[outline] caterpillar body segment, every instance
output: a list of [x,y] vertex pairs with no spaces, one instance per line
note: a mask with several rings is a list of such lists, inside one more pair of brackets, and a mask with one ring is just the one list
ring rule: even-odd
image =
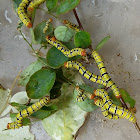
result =
[[114,95],[115,93],[116,98],[121,98],[121,95],[118,88],[114,82],[112,80],[108,74],[105,67],[104,63],[99,54],[95,51],[94,52],[93,50],[92,55],[94,58],[97,64],[101,74],[102,79],[108,84],[108,88],[109,86],[113,91]]
[[117,115],[113,114],[108,111],[104,105],[103,101],[101,100],[103,99],[95,99],[94,102],[96,105],[100,107],[104,116],[109,119],[113,119],[118,120],[116,119],[122,118]]
[[129,120],[130,122],[135,123],[136,123],[136,118],[134,114],[132,114],[134,113],[125,108],[118,106],[117,106],[114,104],[112,102],[109,97],[107,92],[103,89],[97,89],[94,93],[95,95],[101,97],[103,99],[103,103],[105,104],[103,104],[110,113],[115,114],[123,118],[125,118]]
[[44,26],[43,33],[45,34],[49,26],[49,23],[53,21],[52,20],[51,17],[46,23],[45,28]]
[[64,63],[64,65],[66,68],[70,68],[73,67],[77,69],[81,75],[82,75],[89,80],[93,82],[101,84],[107,87],[107,83],[103,81],[101,77],[90,72],[86,70],[86,68],[82,66],[82,64],[76,61],[68,61]]
[[16,116],[16,121],[11,123],[8,123],[7,128],[9,129],[13,129],[18,128],[22,126],[22,121],[24,117],[28,117],[29,116],[41,108],[45,105],[47,105],[47,104],[50,100],[48,96],[45,97],[41,99],[39,99],[41,100],[33,104],[27,108],[19,112]]
[[61,43],[60,41],[56,40],[56,38],[55,37],[51,38],[48,36],[47,35],[46,39],[48,42],[49,43],[55,47],[59,50],[67,57],[71,57],[79,55],[84,56],[86,56],[86,53],[84,49],[80,48],[75,48],[71,50],[68,50],[66,46]]
[[37,7],[46,1],[47,0],[36,0],[32,1],[29,5],[27,9],[27,11],[31,11],[31,13],[34,9],[35,8]]
[[29,4],[32,0],[22,0],[22,1],[19,6],[17,12],[21,21],[22,21],[24,25],[25,25],[29,28],[33,27],[32,26],[32,24],[26,13],[26,9]]
[[64,20],[63,23],[67,26],[71,28],[77,32],[81,31],[80,30],[79,26],[68,21],[69,20]]

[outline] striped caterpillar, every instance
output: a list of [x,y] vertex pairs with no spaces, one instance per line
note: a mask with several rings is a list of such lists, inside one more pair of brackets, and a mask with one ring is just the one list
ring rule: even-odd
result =
[[115,93],[116,98],[121,98],[121,94],[119,93],[119,89],[118,88],[113,81],[112,81],[107,72],[103,61],[100,56],[95,50],[94,52],[93,50],[92,55],[94,58],[97,64],[101,74],[102,79],[104,80],[113,91],[114,95]]
[[[136,123],[136,118],[134,114],[132,112],[125,108],[118,106],[117,106],[114,104],[112,102],[109,97],[107,92],[103,89],[96,89],[98,90],[94,91],[95,96],[98,96],[102,98],[103,103],[102,107],[105,107],[109,112],[110,113],[114,114],[121,117],[121,118],[125,118],[129,120],[130,122],[135,123]],[[95,99],[95,103],[96,105],[96,101],[100,102],[98,101],[100,100],[96,100]]]
[[106,108],[102,100],[103,99],[95,99],[94,101],[95,105],[96,105],[101,108],[103,114],[106,118],[111,119],[117,119],[121,118],[117,115],[110,113]]
[[89,80],[91,80],[91,81],[96,83],[101,84],[107,87],[108,86],[106,82],[103,81],[101,77],[90,72],[86,70],[86,68],[82,66],[82,64],[76,61],[68,61],[64,63],[64,67],[69,68],[73,67],[77,69],[81,75],[82,75]]
[[7,125],[7,129],[17,129],[23,125],[22,122],[23,118],[26,117],[30,116],[32,114],[41,108],[45,105],[47,105],[47,104],[50,100],[48,96],[45,97],[41,99],[39,99],[41,100],[33,104],[27,108],[19,112],[16,116],[16,121],[11,123],[8,123]]
[[46,1],[47,0],[36,0],[32,1],[29,5],[27,9],[27,11],[31,11],[31,13],[34,9],[35,8],[37,7]]
[[82,102],[83,101],[88,97],[90,99],[94,99],[94,94],[92,94],[83,90],[80,89],[79,86],[75,86],[77,87],[75,88],[78,93],[77,97],[76,98],[77,103],[78,102]]
[[71,28],[77,32],[81,31],[80,30],[79,26],[68,21],[69,20],[64,20],[63,23],[67,26]]
[[25,25],[29,28],[33,27],[32,26],[32,24],[30,20],[25,11],[26,11],[26,9],[29,4],[32,0],[22,0],[22,1],[19,6],[17,11],[20,19],[23,23]]
[[49,26],[49,23],[53,21],[52,20],[51,17],[46,23],[45,28],[44,26],[43,33],[45,34]]
[[48,36],[47,35],[46,39],[48,42],[49,43],[54,46],[59,50],[67,57],[71,57],[79,55],[84,56],[86,56],[85,50],[81,48],[75,48],[71,50],[68,50],[66,46],[61,43],[60,41],[56,40],[56,38],[55,37],[51,38]]

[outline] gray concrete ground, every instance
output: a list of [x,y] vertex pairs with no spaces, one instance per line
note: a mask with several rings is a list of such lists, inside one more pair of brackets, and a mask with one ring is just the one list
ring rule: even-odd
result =
[[[106,44],[99,52],[105,61],[106,66],[112,78],[119,87],[127,90],[130,94],[136,101],[136,105],[137,111],[136,115],[138,123],[140,124],[140,83],[140,20],[140,1],[138,0],[85,0],[87,1],[81,0],[81,2],[77,9],[80,18],[84,28],[87,31],[91,34],[92,42],[93,47],[95,47],[101,39],[110,34],[111,38]],[[0,83],[6,88],[10,88],[15,78],[21,69],[23,69],[36,59],[31,55],[31,51],[26,43],[20,35],[18,31],[16,30],[18,19],[12,11],[12,1],[1,0],[0,3]],[[113,140],[139,140],[140,137],[132,124],[125,119],[117,121],[112,120],[108,120],[104,118],[99,108],[97,111],[90,114],[84,126],[79,130],[78,140]],[[42,128],[42,126],[38,123],[34,126],[38,127],[36,131],[32,128],[33,133],[36,133],[36,139],[39,140],[49,140],[50,138]],[[36,18],[36,24],[48,17],[46,14],[38,10]],[[62,15],[63,19],[66,18],[72,21],[76,22],[71,11],[68,15]],[[29,30],[25,27],[23,31],[28,40],[30,36]],[[23,89],[16,86],[13,91],[13,94]],[[90,65],[89,69],[94,69],[94,67]]]

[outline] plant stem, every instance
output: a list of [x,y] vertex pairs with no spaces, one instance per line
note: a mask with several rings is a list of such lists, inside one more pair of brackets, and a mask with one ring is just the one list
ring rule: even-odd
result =
[[48,66],[46,63],[41,60],[38,54],[34,49],[32,46],[33,45],[29,43],[27,39],[26,39],[20,29],[19,31],[23,38],[31,48],[39,60],[46,66]]
[[79,25],[79,28],[82,30],[84,30],[80,20],[77,13],[75,9],[73,9],[73,12],[77,21]]

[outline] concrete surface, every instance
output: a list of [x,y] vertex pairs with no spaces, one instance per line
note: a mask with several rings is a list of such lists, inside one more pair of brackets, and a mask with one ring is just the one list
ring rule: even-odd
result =
[[[105,61],[106,66],[112,78],[119,87],[127,90],[130,94],[136,101],[136,105],[137,111],[136,115],[138,123],[140,124],[140,82],[140,19],[140,1],[138,0],[81,0],[81,2],[77,9],[78,14],[85,30],[91,34],[92,42],[93,47],[95,47],[101,39],[110,34],[111,38],[102,49],[100,53]],[[10,88],[15,78],[19,71],[29,65],[29,63],[33,62],[36,58],[31,55],[31,51],[26,42],[22,38],[19,33],[16,29],[18,20],[18,18],[12,11],[12,1],[0,0],[0,83],[6,88]],[[104,118],[99,108],[98,110],[90,114],[86,121],[84,126],[80,130],[77,139],[80,140],[86,140],[84,139],[93,140],[139,140],[140,137],[132,124],[126,120],[122,120],[116,121],[112,120],[108,120]],[[35,124],[38,130],[35,131],[33,127],[31,131],[36,135],[36,140],[50,140],[50,138],[43,129],[40,123]],[[39,10],[38,9],[36,19],[36,24],[43,20],[46,20],[49,16]],[[63,19],[67,18],[72,21],[76,22],[71,11],[68,16],[63,14]],[[25,27],[23,31],[26,37],[30,40],[30,34],[29,30]],[[14,87],[13,94],[23,89],[16,86]],[[94,66],[90,66],[89,69],[93,70]]]

